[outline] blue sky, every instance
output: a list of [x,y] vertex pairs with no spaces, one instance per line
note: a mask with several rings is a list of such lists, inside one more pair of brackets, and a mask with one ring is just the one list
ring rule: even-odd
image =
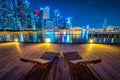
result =
[[71,16],[73,17],[73,24],[76,25],[82,26],[90,24],[89,25],[92,27],[101,27],[105,18],[107,18],[107,24],[109,25],[113,25],[120,26],[120,0],[30,0],[31,4],[31,6],[32,10],[37,9],[39,9],[41,7],[49,6],[51,10],[52,11],[56,9],[60,10],[62,15],[66,17]]

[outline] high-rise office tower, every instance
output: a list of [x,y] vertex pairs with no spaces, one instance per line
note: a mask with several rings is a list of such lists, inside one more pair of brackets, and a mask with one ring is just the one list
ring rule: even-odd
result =
[[54,26],[55,28],[59,28],[59,19],[60,15],[59,10],[55,10],[54,13]]
[[48,7],[44,7],[46,8],[40,8],[40,17],[41,21],[40,19],[41,25],[42,30],[44,30],[46,26],[46,20],[47,22],[50,18],[50,8]]
[[26,0],[24,2],[24,9],[26,17],[26,29],[32,29],[32,19],[31,15],[30,2]]
[[1,0],[0,5],[0,29],[5,30],[15,30],[16,28],[16,18],[14,6],[13,2],[14,4],[13,0]]
[[55,10],[54,13],[54,27],[59,29],[60,28],[66,27],[65,26],[65,22],[66,24],[65,20],[66,21],[62,15],[60,14],[59,10]]
[[37,30],[41,30],[42,28],[40,15],[40,13],[41,15],[40,10],[34,10],[34,17],[35,29]]
[[17,16],[17,20],[19,25],[19,30],[22,30],[27,28],[26,19],[26,14],[24,8],[23,0],[17,0],[16,2],[17,12],[16,10],[17,14],[16,12]]
[[43,19],[50,19],[50,8],[49,7],[45,7],[43,10]]
[[40,8],[40,17],[41,29],[44,30],[44,26],[45,22],[43,16],[44,12],[44,8]]
[[54,21],[49,19],[45,21],[44,31],[45,30],[53,30],[54,28]]
[[72,17],[67,17],[67,28],[72,28]]
[[60,23],[60,29],[66,29],[67,27],[67,20],[63,17],[61,22]]

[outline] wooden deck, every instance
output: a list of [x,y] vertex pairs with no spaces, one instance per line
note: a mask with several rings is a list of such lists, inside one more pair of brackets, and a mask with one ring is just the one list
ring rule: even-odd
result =
[[[0,80],[119,80],[120,76],[120,45],[116,45],[98,44],[60,44],[36,43],[37,44],[29,43],[20,43],[12,42],[10,43],[0,43]],[[61,59],[59,58],[55,59],[55,61],[47,65],[41,66],[29,63],[25,63],[20,61],[20,57],[30,58],[39,58],[44,56],[46,51],[56,52],[58,53],[62,50],[63,52],[76,51],[77,51],[80,57],[84,59],[93,59],[100,58],[102,59],[102,63],[96,64],[91,64],[87,65],[77,66],[67,63],[67,61],[63,61],[66,59]],[[64,75],[64,79],[62,78]]]

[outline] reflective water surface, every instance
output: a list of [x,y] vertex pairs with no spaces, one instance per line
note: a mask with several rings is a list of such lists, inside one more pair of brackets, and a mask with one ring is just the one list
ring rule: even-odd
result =
[[40,42],[44,42],[59,43],[120,43],[120,36],[119,34],[117,38],[115,37],[109,37],[109,35],[93,36],[89,36],[89,31],[87,30],[82,30],[80,31],[69,31],[53,32],[42,32],[36,31],[16,32],[0,32],[0,42],[9,42],[13,41],[26,42],[34,42],[32,43]]

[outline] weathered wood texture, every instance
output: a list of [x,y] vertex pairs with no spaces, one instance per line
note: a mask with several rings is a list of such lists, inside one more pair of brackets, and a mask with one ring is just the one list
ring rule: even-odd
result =
[[[28,43],[0,43],[0,80],[37,80],[34,78],[37,78],[39,80],[71,80],[76,78],[76,80],[79,78],[79,79],[84,80],[82,79],[87,80],[87,78],[85,77],[92,78],[88,80],[96,80],[97,77],[98,80],[119,80],[120,76],[120,45],[116,45],[98,44],[44,44],[36,43],[38,44]],[[41,66],[29,63],[25,63],[20,61],[20,57],[30,58],[41,58],[39,57],[45,58],[42,56],[46,54],[44,53],[47,51],[58,52],[58,54],[61,50],[64,52],[74,51],[78,51],[78,54],[84,59],[93,59],[100,58],[102,59],[102,63],[97,64],[83,65],[76,66],[72,64],[66,62],[65,59],[61,59],[64,61],[60,61],[58,57],[54,62],[47,65]],[[63,79],[61,79],[63,78],[55,75],[59,74],[58,75],[60,74],[66,78]],[[54,56],[52,56],[47,59],[50,59]],[[47,78],[41,79],[44,76]],[[95,75],[96,78],[94,78],[93,74],[94,75]],[[65,69],[62,68],[65,66]],[[86,72],[88,73],[83,73]],[[72,78],[70,78],[71,76]],[[57,71],[58,70],[60,71]],[[63,73],[64,72],[66,73]],[[44,75],[45,74],[47,75]]]

